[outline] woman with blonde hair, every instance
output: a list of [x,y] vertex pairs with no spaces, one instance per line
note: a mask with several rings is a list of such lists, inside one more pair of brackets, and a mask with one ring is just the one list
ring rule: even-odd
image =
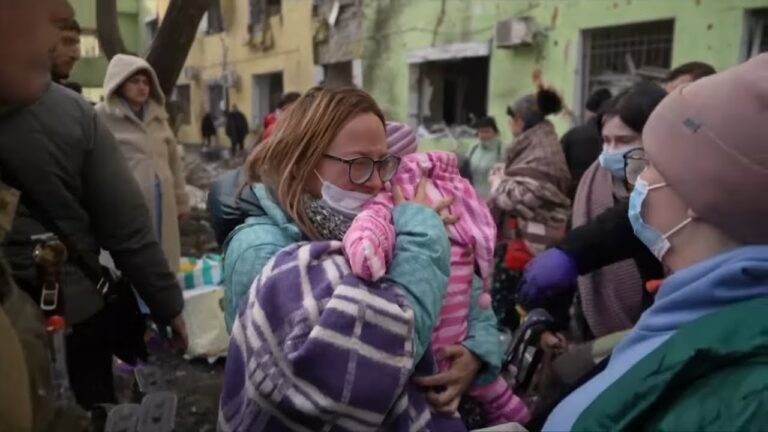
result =
[[[339,244],[352,220],[367,201],[381,191],[398,170],[399,158],[390,154],[387,130],[382,112],[371,97],[358,89],[314,89],[300,98],[277,123],[273,134],[249,158],[250,188],[263,211],[232,231],[225,244],[225,277],[227,322],[233,334],[222,398],[219,426],[224,430],[318,430],[328,425],[344,426],[348,430],[414,430],[429,427],[438,430],[464,430],[450,409],[484,367],[497,370],[499,360],[473,352],[471,342],[445,351],[452,368],[432,381],[440,393],[417,387],[411,376],[434,374],[434,363],[427,349],[448,283],[450,247],[444,224],[454,220],[445,211],[451,200],[432,203],[426,196],[426,180],[412,201],[399,200],[392,213],[397,236],[395,260],[382,283],[363,282],[352,274]],[[470,324],[470,335],[481,325],[495,326],[494,321]],[[436,409],[443,414],[429,413],[427,401]],[[287,391],[272,392],[274,385]]]

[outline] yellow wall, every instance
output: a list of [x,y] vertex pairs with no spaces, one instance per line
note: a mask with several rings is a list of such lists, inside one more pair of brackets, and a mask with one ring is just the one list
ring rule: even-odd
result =
[[[283,91],[306,91],[314,84],[313,67],[312,0],[282,0],[282,14],[270,19],[273,44],[271,48],[264,50],[249,43],[249,15],[248,2],[240,0],[220,0],[225,29],[223,33],[210,35],[200,34],[190,51],[186,65],[200,69],[200,79],[189,82],[182,73],[178,84],[190,84],[191,90],[190,124],[181,128],[179,138],[182,143],[201,143],[200,122],[205,112],[207,93],[207,81],[219,78],[224,70],[224,53],[226,53],[226,68],[237,71],[240,77],[239,87],[229,89],[229,103],[237,105],[251,123],[252,115],[252,75],[283,72]],[[228,143],[220,132],[220,142]],[[155,0],[162,5],[168,0]],[[251,124],[252,128],[258,128],[258,124]],[[207,28],[205,21],[200,28]]]

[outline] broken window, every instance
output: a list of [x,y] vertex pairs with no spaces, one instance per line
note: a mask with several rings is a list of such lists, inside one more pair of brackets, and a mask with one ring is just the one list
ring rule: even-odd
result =
[[280,15],[282,11],[282,4],[281,0],[249,0],[249,30],[252,35],[261,31],[264,23],[270,17]]
[[224,31],[224,24],[220,0],[215,0],[211,5],[207,13],[207,34],[215,34],[220,33]]
[[745,52],[744,59],[746,60],[759,54],[764,52],[768,52],[768,10],[762,9],[760,10],[754,10],[747,13],[745,26]]
[[266,0],[266,6],[267,16],[271,17],[272,16],[277,16],[281,14],[282,10],[282,0]]
[[470,125],[478,118],[485,117],[487,109],[488,88],[489,60],[488,56],[434,61],[430,61],[419,64],[410,70],[417,75],[411,86],[412,101],[416,106],[416,123],[428,125]]
[[582,65],[583,76],[581,101],[598,88],[609,88],[614,94],[642,79],[663,80],[670,68],[674,35],[674,20],[661,21],[633,24],[585,31],[583,35],[584,39]]

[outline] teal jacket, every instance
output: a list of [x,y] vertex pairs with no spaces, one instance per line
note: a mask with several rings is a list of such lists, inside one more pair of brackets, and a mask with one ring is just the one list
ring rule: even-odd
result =
[[699,262],[668,277],[657,294],[653,306],[647,310],[631,331],[613,350],[605,368],[568,397],[553,411],[544,429],[556,431],[637,430],[683,431],[768,430],[768,371],[768,316],[764,313],[768,305],[768,245],[756,245],[737,248]]
[[702,317],[682,328],[661,347],[636,365],[597,398],[578,418],[572,431],[601,431],[616,430],[647,431],[768,431],[768,319],[768,299],[764,298],[738,303]]
[[[416,324],[416,358],[420,358],[427,348],[441,308],[449,271],[450,250],[442,221],[430,210],[421,205],[400,205],[392,212],[396,232],[419,232],[417,236],[404,237],[410,244],[397,243],[397,252],[387,275],[402,287],[414,309]],[[282,248],[305,239],[299,228],[279,206],[264,185],[256,184],[251,187],[265,214],[249,218],[230,234],[224,246],[225,253],[224,264],[226,315],[227,328],[231,329],[240,303],[267,262]],[[474,383],[481,384],[491,382],[499,373],[502,357],[499,335],[493,310],[477,308],[477,299],[482,291],[482,281],[477,277],[474,282],[473,295],[470,312],[469,335],[463,344],[483,362],[483,368]]]

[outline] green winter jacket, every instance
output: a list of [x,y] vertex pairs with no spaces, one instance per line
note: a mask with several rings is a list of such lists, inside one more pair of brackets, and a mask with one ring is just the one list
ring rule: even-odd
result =
[[762,298],[735,304],[704,316],[682,327],[661,346],[644,358],[603,392],[578,418],[572,429],[578,431],[639,430],[662,431],[768,431],[768,318],[768,299]]

